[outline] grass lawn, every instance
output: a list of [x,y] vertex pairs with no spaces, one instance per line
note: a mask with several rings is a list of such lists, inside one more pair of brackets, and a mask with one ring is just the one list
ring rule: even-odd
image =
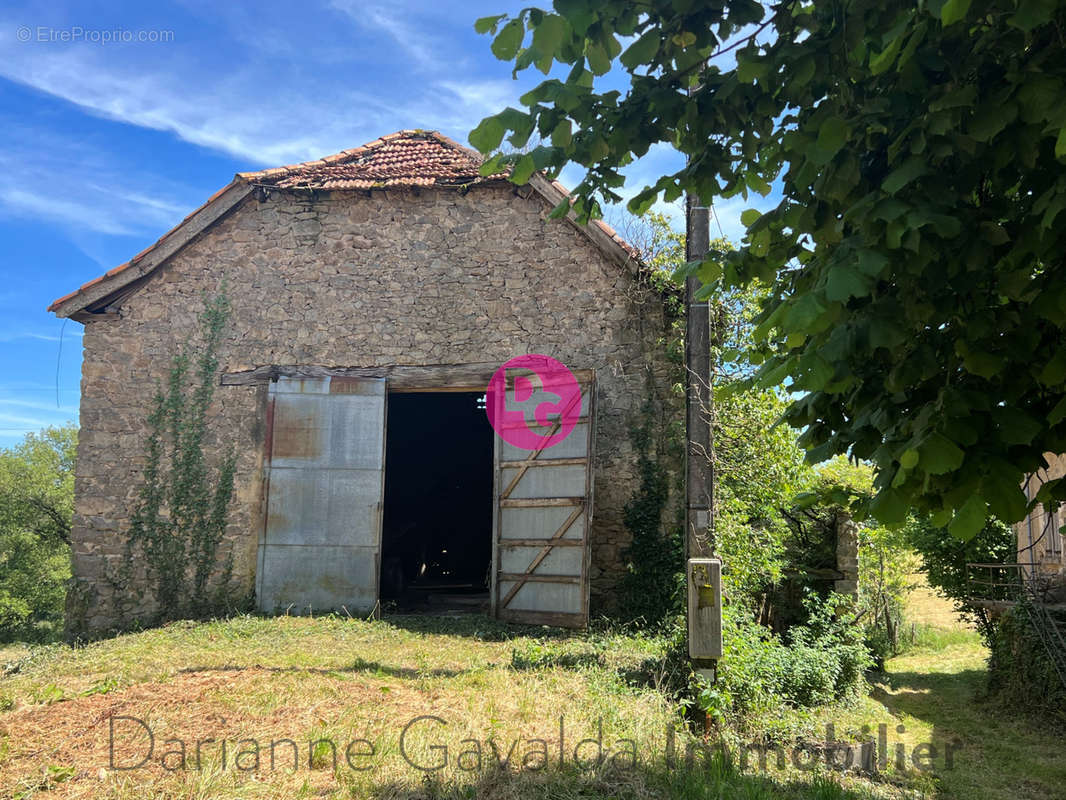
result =
[[935,595],[922,580],[909,599],[908,617],[922,624],[915,648],[887,662],[885,677],[874,682],[870,698],[907,729],[898,738],[910,745],[922,741],[938,743],[957,742],[959,747],[953,769],[940,771],[936,779],[937,797],[977,800],[1010,797],[1019,800],[1052,800],[1066,797],[1066,733],[1053,726],[983,699],[987,652],[976,632],[958,620],[949,603]]
[[944,796],[969,800],[990,797],[1054,798],[1064,796],[1063,739],[974,702],[981,685],[983,651],[972,631],[945,629],[920,637],[921,647],[888,663],[886,675],[850,707],[805,712],[783,709],[774,737],[822,741],[825,722],[834,722],[839,736],[855,739],[885,723],[892,743],[962,742],[952,769],[932,775],[889,767],[874,777],[771,764],[767,773],[697,757],[686,767],[684,751],[699,743],[666,696],[656,689],[666,645],[658,640],[615,634],[568,635],[543,629],[511,629],[485,619],[396,617],[382,621],[245,617],[203,624],[180,623],[72,649],[64,646],[0,649],[0,756],[0,797],[227,798],[349,797],[356,798],[702,798],[850,800]]

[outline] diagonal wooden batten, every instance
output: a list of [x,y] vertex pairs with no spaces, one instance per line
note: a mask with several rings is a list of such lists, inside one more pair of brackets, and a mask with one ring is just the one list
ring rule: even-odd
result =
[[536,557],[532,560],[522,576],[515,582],[501,603],[501,607],[506,608],[517,593],[525,584],[531,575],[552,550],[555,545],[555,541],[562,538],[577,519],[585,511],[585,502],[578,504],[564,522],[543,547]]
[[[501,495],[501,499],[507,499],[531,465],[527,463],[537,460],[547,445],[543,444],[533,452],[525,461],[507,487]],[[583,387],[576,398],[565,408],[544,438],[546,442],[559,430],[566,415],[574,406],[575,400],[580,405],[585,398],[587,388]]]

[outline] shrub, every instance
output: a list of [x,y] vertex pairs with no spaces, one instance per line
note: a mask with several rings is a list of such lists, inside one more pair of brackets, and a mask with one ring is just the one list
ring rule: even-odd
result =
[[988,678],[988,691],[1005,705],[1015,709],[1031,709],[1057,718],[1066,723],[1066,691],[1047,653],[1028,619],[1025,607],[1017,606],[1004,613],[993,626],[989,644],[990,650]]
[[770,711],[782,703],[798,707],[824,705],[844,698],[859,690],[864,684],[863,675],[872,662],[862,640],[862,631],[841,614],[848,600],[837,594],[824,601],[811,592],[806,599],[808,622],[789,631],[787,641],[754,621],[749,615],[733,607],[724,608],[723,633],[726,656],[720,663],[717,685],[700,687],[699,703],[706,712],[715,716],[729,714],[757,714]]

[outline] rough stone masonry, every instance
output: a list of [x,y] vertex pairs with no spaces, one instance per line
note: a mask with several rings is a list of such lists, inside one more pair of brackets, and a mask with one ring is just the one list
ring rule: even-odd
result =
[[[670,368],[661,345],[668,323],[660,296],[642,283],[638,264],[617,264],[571,223],[546,219],[552,206],[538,195],[499,180],[461,190],[443,188],[300,192],[278,189],[253,192],[95,317],[85,314],[84,357],[73,541],[73,587],[68,601],[71,633],[94,635],[150,618],[154,611],[143,563],[119,580],[131,515],[140,485],[150,404],[175,355],[195,335],[205,296],[217,292],[224,276],[233,310],[220,353],[223,373],[271,365],[317,365],[340,367],[498,363],[525,352],[547,353],[573,368],[597,371],[594,520],[590,529],[592,614],[611,609],[629,539],[622,510],[639,483],[630,434],[651,385],[660,403],[670,403]],[[210,413],[209,448],[232,444],[239,456],[233,507],[222,551],[233,554],[235,594],[252,592],[264,498],[265,386],[219,386]]]

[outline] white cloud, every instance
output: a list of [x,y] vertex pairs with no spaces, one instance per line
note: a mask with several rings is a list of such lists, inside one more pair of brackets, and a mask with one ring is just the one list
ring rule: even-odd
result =
[[30,410],[42,411],[60,415],[77,415],[79,409],[75,406],[58,406],[53,402],[51,403],[19,399],[7,397],[0,397],[0,407],[23,408]]
[[5,404],[0,400],[0,427],[11,428],[28,431],[41,429],[50,425],[56,425],[70,418],[72,412],[65,412],[61,409],[56,409],[55,415],[46,415],[28,416],[16,413],[10,413],[2,410]]
[[406,21],[414,17],[411,13],[404,14],[396,4],[387,5],[356,0],[333,0],[330,5],[334,9],[343,13],[362,29],[384,33],[404,51],[412,62],[423,69],[437,70],[443,65],[435,54],[442,50],[441,44],[432,37]]
[[50,192],[34,192],[12,186],[0,187],[0,208],[9,214],[15,216],[49,220],[78,228],[82,228],[113,235],[131,235],[133,230],[116,218],[113,209],[63,199]]
[[[0,21],[0,76],[72,103],[92,114],[145,128],[170,132],[185,141],[252,161],[249,166],[275,166],[314,158],[361,144],[388,132],[409,127],[439,128],[460,138],[484,116],[516,100],[518,89],[510,80],[457,80],[454,65],[434,65],[438,80],[405,80],[403,73],[378,64],[377,72],[399,82],[396,92],[378,91],[382,82],[366,90],[352,87],[367,86],[365,81],[343,79],[352,76],[334,72],[330,81],[317,80],[313,61],[286,75],[277,63],[233,58],[234,69],[221,75],[204,73],[202,65],[174,54],[162,69],[131,57],[109,57],[106,47],[34,48],[15,43]],[[431,53],[434,49],[429,39],[395,15],[371,5],[355,16],[384,30],[410,52]]]
[[[5,343],[20,340],[30,339],[39,341],[60,342],[61,338],[59,334],[44,334],[39,332],[26,330],[14,331],[0,332],[0,341]],[[64,338],[74,336],[81,337],[82,331],[72,332],[64,332]]]
[[53,131],[27,120],[0,117],[0,121],[8,135],[0,145],[0,215],[56,223],[75,235],[93,234],[131,236],[162,232],[171,227],[202,200],[194,190],[148,173],[132,174],[120,164],[121,154],[107,153],[86,140]]

